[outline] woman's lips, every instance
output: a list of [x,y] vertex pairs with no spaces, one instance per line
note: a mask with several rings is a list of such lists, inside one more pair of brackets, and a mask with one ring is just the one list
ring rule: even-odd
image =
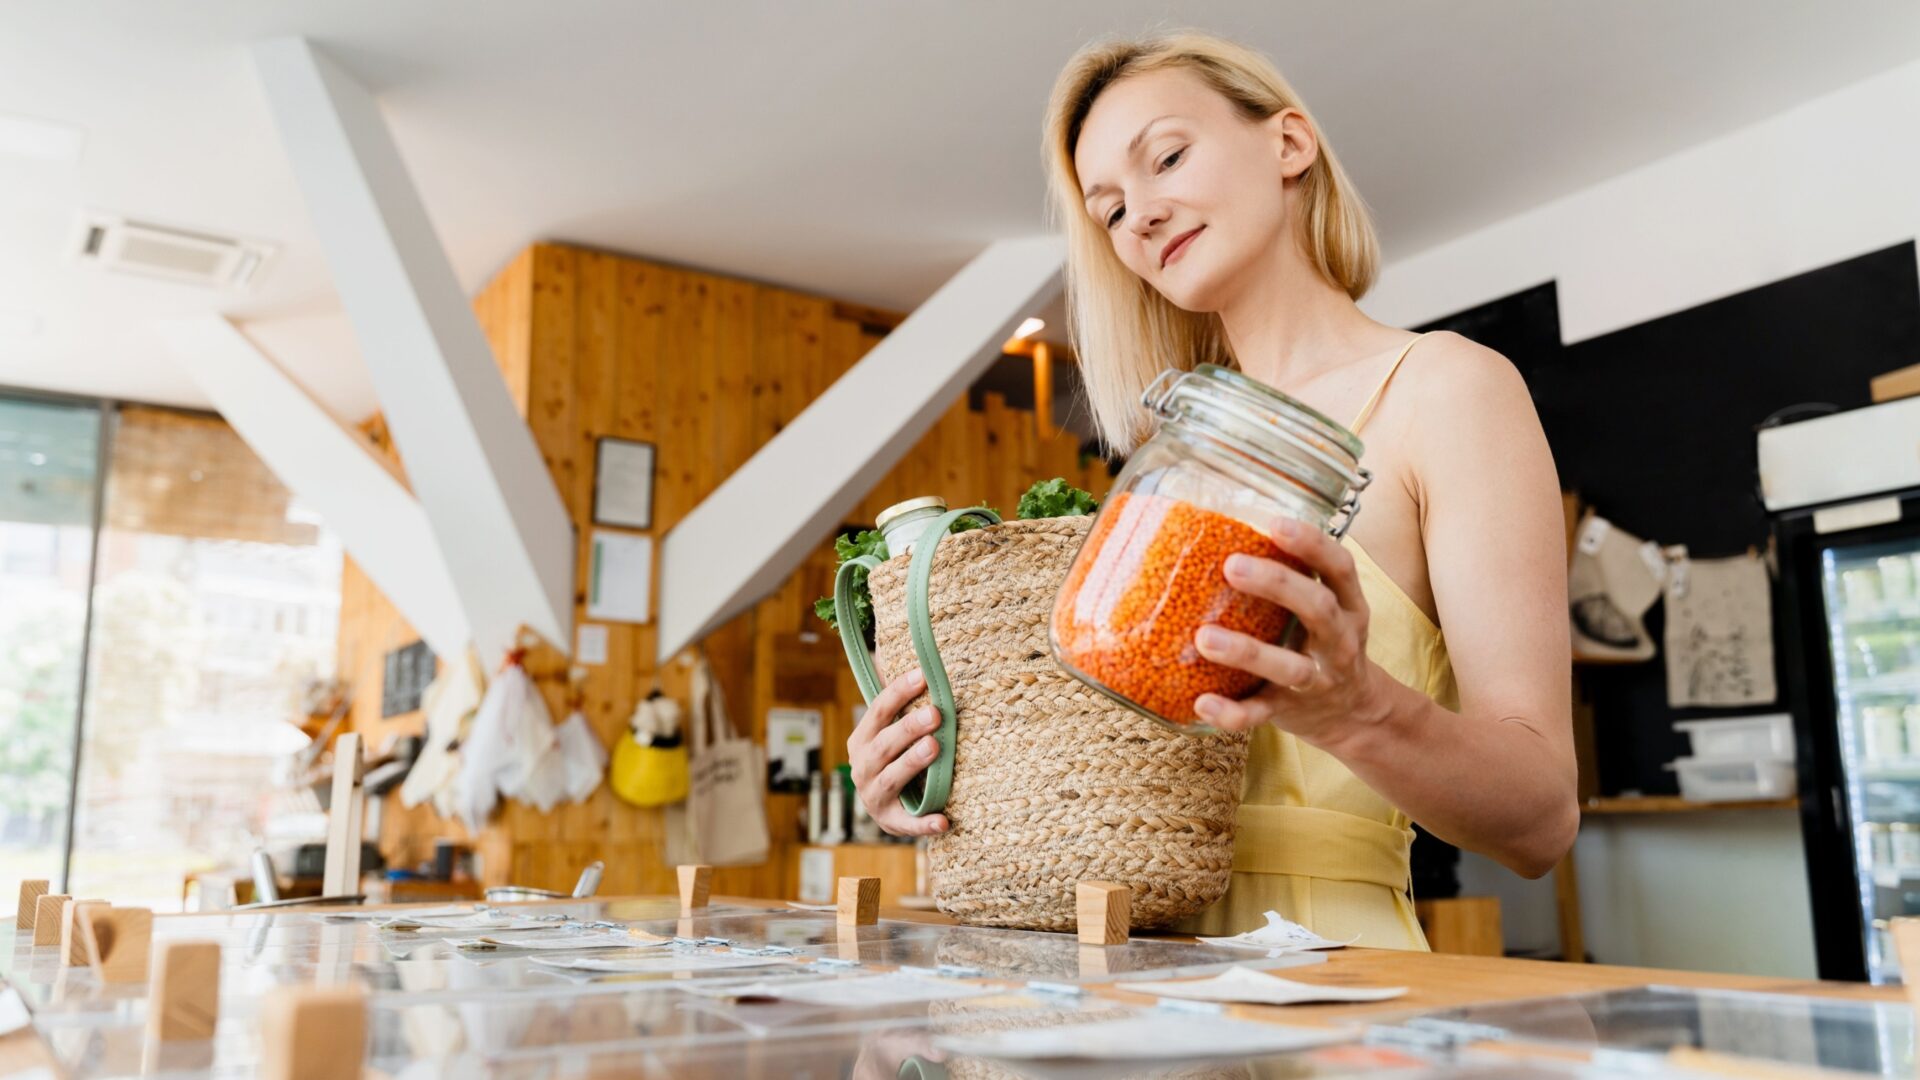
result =
[[1163,268],[1179,257],[1203,228],[1203,226],[1191,230],[1178,236],[1163,249],[1160,264]]

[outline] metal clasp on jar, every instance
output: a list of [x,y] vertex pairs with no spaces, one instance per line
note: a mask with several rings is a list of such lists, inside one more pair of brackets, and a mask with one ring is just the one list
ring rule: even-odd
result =
[[1356,518],[1360,508],[1360,494],[1371,484],[1372,476],[1371,471],[1362,466],[1357,468],[1358,482],[1350,488],[1329,524],[1329,534],[1336,539],[1343,539]]

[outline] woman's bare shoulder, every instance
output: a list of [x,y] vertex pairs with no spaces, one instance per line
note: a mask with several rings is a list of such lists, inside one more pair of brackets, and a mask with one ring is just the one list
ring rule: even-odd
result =
[[1538,425],[1531,395],[1516,366],[1502,354],[1448,330],[1426,334],[1412,350],[1395,379],[1404,381],[1402,400],[1417,405],[1413,427],[1423,437],[1477,434],[1471,429],[1481,423],[1523,422]]

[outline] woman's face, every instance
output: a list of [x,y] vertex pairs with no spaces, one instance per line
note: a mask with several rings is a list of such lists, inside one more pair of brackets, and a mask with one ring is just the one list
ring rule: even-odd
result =
[[1292,251],[1292,192],[1283,182],[1304,172],[1316,149],[1302,113],[1288,109],[1263,122],[1248,121],[1221,95],[1187,70],[1169,69],[1124,78],[1101,93],[1088,113],[1074,156],[1089,216],[1106,232],[1121,262],[1180,309],[1201,312],[1221,311],[1257,260]]

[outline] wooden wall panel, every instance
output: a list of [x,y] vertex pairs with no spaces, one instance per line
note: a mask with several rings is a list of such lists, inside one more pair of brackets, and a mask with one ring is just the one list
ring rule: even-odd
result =
[[[875,318],[829,300],[595,251],[539,243],[521,254],[475,299],[475,310],[577,527],[580,545],[576,619],[585,622],[586,545],[590,542],[595,449],[601,435],[651,441],[657,446],[653,528],[656,541],[880,340]],[[486,881],[565,889],[593,858],[605,861],[604,893],[672,892],[674,880],[662,857],[665,815],[625,805],[603,785],[586,803],[543,815],[510,801],[476,838],[424,807],[406,812],[392,801],[383,820],[383,848],[396,866],[426,860],[437,836],[468,840],[484,852]],[[860,699],[833,637],[812,613],[813,601],[829,591],[835,560],[828,534],[781,587],[703,641],[738,728],[763,742],[765,711],[776,704],[823,710],[823,765],[840,764]],[[1012,517],[1019,493],[1034,480],[1059,475],[1104,495],[1105,463],[1083,464],[1069,436],[1041,440],[1030,412],[1014,410],[992,394],[985,413],[970,410],[963,396],[856,508],[853,519],[868,524],[885,505],[913,496],[940,493],[956,506],[986,501]],[[676,662],[654,669],[654,626],[609,624],[609,664],[589,667],[577,701],[596,733],[610,745],[623,730],[636,702],[655,686],[685,702],[689,670]],[[343,582],[341,649],[358,692],[353,720],[374,738],[420,728],[419,714],[379,722],[380,654],[416,636],[351,564]],[[715,887],[720,893],[785,896],[796,879],[803,797],[770,794],[766,805],[774,853],[763,866],[720,869]],[[558,721],[571,707],[564,657],[542,648],[529,655],[528,667]],[[832,678],[775,679],[781,666],[832,670]]]

